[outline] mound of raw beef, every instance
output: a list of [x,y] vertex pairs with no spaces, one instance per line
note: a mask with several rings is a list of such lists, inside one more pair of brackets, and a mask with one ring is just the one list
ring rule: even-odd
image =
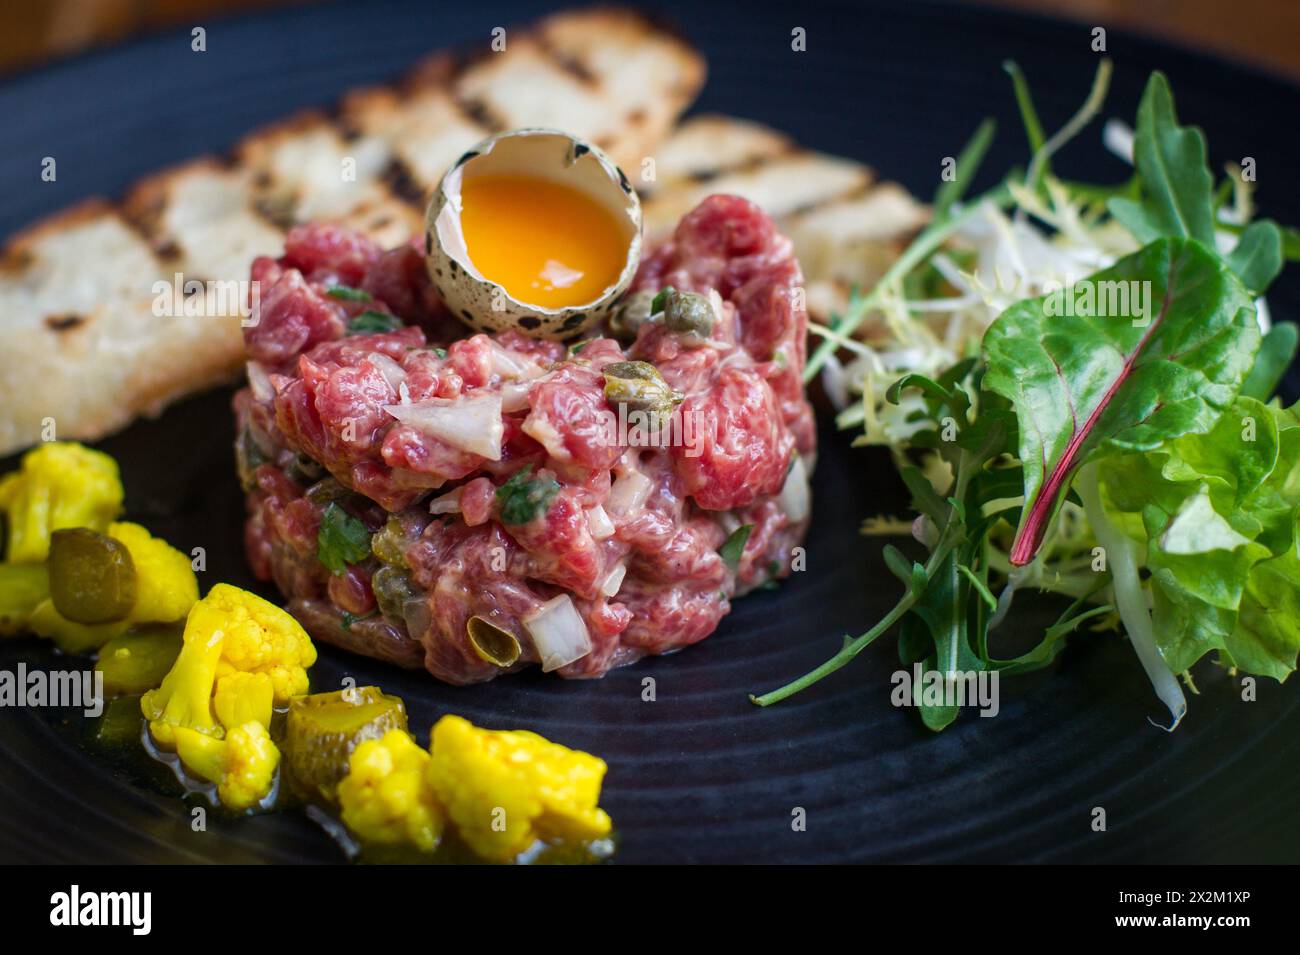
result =
[[[712,634],[736,596],[785,574],[808,521],[807,483],[816,441],[812,413],[802,391],[806,325],[792,246],[760,209],[741,198],[717,194],[683,218],[670,239],[647,251],[632,289],[717,292],[723,305],[707,341],[646,321],[631,342],[588,334],[579,345],[534,340],[518,333],[472,334],[447,313],[429,283],[420,242],[384,251],[364,236],[330,224],[292,229],[280,259],[259,258],[251,268],[259,293],[246,339],[249,383],[236,397],[238,468],[247,493],[246,551],[258,576],[274,581],[313,637],[461,684],[486,680],[534,662],[568,677],[594,677],[639,658],[683,648]],[[682,399],[666,441],[646,444],[627,432],[605,394],[603,368],[627,360],[651,362]],[[466,633],[475,615],[516,636],[522,649],[517,663],[503,668],[480,653]],[[586,634],[569,619],[567,654],[537,643],[537,618],[566,594]],[[351,551],[342,565],[328,553],[342,521]],[[447,414],[464,415],[464,436],[448,438]],[[428,428],[419,409],[434,408],[443,426]]]

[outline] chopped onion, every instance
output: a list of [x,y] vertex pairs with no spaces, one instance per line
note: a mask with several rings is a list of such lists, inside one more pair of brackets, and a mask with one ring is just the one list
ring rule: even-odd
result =
[[530,379],[538,377],[542,372],[542,368],[530,357],[513,354],[498,343],[492,342],[491,371],[503,379]]
[[617,595],[627,572],[626,563],[620,562],[615,567],[605,578],[601,586],[601,592],[607,597],[611,598]]
[[258,361],[248,361],[247,366],[247,371],[251,394],[257,401],[262,402],[273,400],[276,391],[270,381],[269,375],[265,369]]
[[810,511],[810,490],[807,472],[802,456],[796,455],[779,496],[778,504],[791,523],[800,523],[808,518]]
[[586,516],[591,536],[596,540],[603,540],[613,536],[616,529],[608,514],[601,505],[596,505],[586,510]]
[[543,672],[550,672],[582,658],[591,652],[592,646],[587,627],[567,594],[561,594],[542,605],[538,610],[523,619],[522,623],[532,638],[540,656]]
[[504,435],[504,425],[502,419],[502,400],[499,394],[493,394],[446,399],[432,398],[417,402],[388,405],[384,409],[401,422],[457,448],[495,461],[501,459],[501,446]]
[[406,380],[406,371],[394,359],[380,352],[374,352],[367,356],[367,360],[381,373],[387,382],[396,392]]
[[457,487],[451,491],[432,500],[429,506],[429,513],[435,515],[459,513],[461,509],[461,499],[464,485]]
[[640,471],[629,471],[615,480],[607,504],[608,512],[617,516],[623,516],[632,513],[642,507],[653,489],[653,481]]
[[529,382],[506,382],[501,385],[502,407],[503,412],[511,413],[520,411],[529,408],[529,392],[531,386]]

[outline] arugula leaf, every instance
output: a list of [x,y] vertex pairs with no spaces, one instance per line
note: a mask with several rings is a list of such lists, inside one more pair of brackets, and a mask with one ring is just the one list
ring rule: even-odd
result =
[[546,511],[551,501],[560,490],[560,484],[552,477],[530,477],[534,466],[530,464],[514,473],[496,489],[495,498],[499,508],[500,518],[503,523],[516,525],[528,523]]
[[343,574],[349,564],[360,563],[371,554],[371,534],[363,523],[351,515],[338,504],[332,502],[325,509],[321,517],[317,540],[317,558],[336,576]]
[[935,222],[946,219],[953,205],[960,200],[977,174],[978,169],[992,142],[996,129],[996,122],[991,118],[984,118],[956,158],[953,178],[942,182],[935,195],[932,207],[932,217]]
[[1264,292],[1281,271],[1283,264],[1282,233],[1276,223],[1268,220],[1258,220],[1250,224],[1242,233],[1235,248],[1227,257],[1228,264],[1238,275],[1246,287],[1257,295]]
[[754,525],[746,524],[739,527],[729,535],[719,549],[718,553],[728,568],[734,572],[738,567],[746,545],[753,529]]
[[353,318],[348,322],[347,335],[353,335],[396,331],[403,327],[403,322],[398,316],[373,310],[367,310]]
[[1212,249],[1214,240],[1213,181],[1206,162],[1206,145],[1204,136],[1198,128],[1179,126],[1168,81],[1162,73],[1153,71],[1139,106],[1134,141],[1134,161],[1141,179],[1142,201],[1114,198],[1106,205],[1110,211],[1143,245],[1163,236],[1192,238]]
[[1207,653],[1217,650],[1227,663],[1257,674],[1283,679],[1295,668],[1300,642],[1300,452],[1300,406],[1289,411],[1240,397],[1209,433],[1183,437],[1152,453],[1121,456],[1102,463],[1100,473],[1108,518],[1146,548],[1155,642],[1164,660],[1174,672],[1185,671]]
[[[1161,239],[1084,280],[1099,304],[1106,295],[1113,301],[1088,311],[1121,311],[1120,315],[1069,314],[1068,289],[1013,305],[992,324],[982,346],[987,363],[985,386],[1010,401],[1019,421],[1019,454],[1025,475],[1025,507],[1010,556],[1014,566],[1032,560],[1078,469],[1095,456],[1123,449],[1146,450],[1185,433],[1208,430],[1237,394],[1252,365],[1260,339],[1252,298],[1218,257],[1191,239]],[[1131,298],[1147,292],[1151,313],[1144,320],[1135,318]],[[1127,288],[1130,307],[1112,309]]]
[[338,300],[347,301],[367,302],[372,301],[372,296],[367,291],[340,284],[329,287],[326,291],[327,295]]

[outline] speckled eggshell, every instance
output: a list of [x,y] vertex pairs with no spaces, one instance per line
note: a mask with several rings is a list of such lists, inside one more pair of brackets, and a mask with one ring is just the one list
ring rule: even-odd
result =
[[[623,298],[638,266],[642,244],[642,215],[638,196],[624,173],[601,150],[569,134],[550,129],[522,129],[497,134],[468,150],[444,176],[427,211],[425,242],[427,271],[444,302],[466,325],[489,334],[513,328],[536,339],[571,340],[607,317]],[[467,253],[460,224],[462,175],[472,163],[475,173],[523,174],[544,177],[584,191],[627,224],[628,256],[617,281],[590,303],[559,309],[544,308],[516,301],[501,287],[479,275]]]

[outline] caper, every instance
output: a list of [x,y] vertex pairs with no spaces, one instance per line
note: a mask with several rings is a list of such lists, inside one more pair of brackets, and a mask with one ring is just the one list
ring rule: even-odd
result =
[[285,471],[291,479],[300,484],[308,485],[320,480],[326,473],[323,466],[308,456],[298,453]]
[[381,612],[386,617],[401,620],[403,615],[403,606],[406,601],[417,594],[417,590],[412,582],[409,573],[391,566],[386,565],[375,572],[371,580],[371,587]]
[[641,290],[628,296],[618,307],[610,321],[610,331],[617,338],[624,340],[631,340],[635,338],[640,327],[652,315],[652,304],[655,298],[655,293],[649,290]]
[[515,635],[480,616],[472,616],[467,623],[467,633],[472,647],[482,659],[499,667],[509,667],[518,660],[521,652],[520,642]]
[[707,338],[713,329],[714,311],[708,297],[697,293],[679,291],[670,287],[661,292],[665,327],[672,331]]
[[[333,477],[326,477],[307,488],[303,495],[311,502],[322,506],[332,503],[338,503],[348,498],[351,492]],[[292,474],[293,468],[291,467],[288,473]]]
[[256,484],[256,471],[261,464],[265,463],[268,459],[257,443],[249,427],[245,426],[240,433],[235,446],[236,454],[237,472],[242,485],[246,491],[251,490]]
[[603,370],[605,381],[605,396],[610,403],[624,405],[628,412],[640,412],[657,417],[670,415],[683,396],[670,388],[654,365],[643,361],[624,361],[608,364]]
[[405,547],[407,543],[407,536],[400,520],[395,516],[391,516],[382,528],[371,537],[371,548],[373,555],[386,564],[405,569],[408,565],[405,556]]
[[54,607],[64,618],[77,623],[92,624],[123,620],[134,606],[137,586],[136,571],[129,551],[120,541],[87,528],[56,530],[52,535],[49,556],[49,573],[50,593]]

